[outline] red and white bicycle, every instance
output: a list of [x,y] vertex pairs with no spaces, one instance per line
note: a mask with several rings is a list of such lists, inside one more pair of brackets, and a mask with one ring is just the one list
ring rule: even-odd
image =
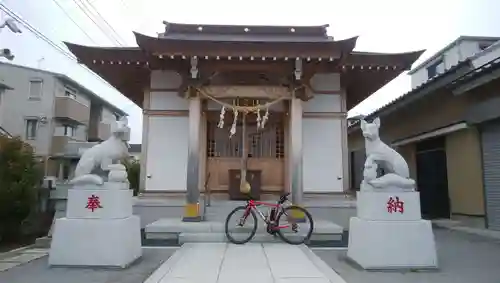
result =
[[[306,209],[295,205],[287,204],[290,193],[284,193],[276,203],[271,203],[256,201],[251,199],[247,201],[246,205],[237,207],[230,212],[226,219],[225,226],[225,232],[229,241],[235,244],[243,244],[249,242],[255,235],[258,229],[257,214],[266,225],[266,232],[274,236],[278,235],[284,242],[291,244],[298,245],[308,241],[312,234],[314,227],[312,216]],[[265,206],[270,208],[267,216],[262,213],[257,206]],[[234,227],[235,233],[232,234]],[[303,236],[299,235],[302,231]],[[308,228],[304,228],[307,224]]]

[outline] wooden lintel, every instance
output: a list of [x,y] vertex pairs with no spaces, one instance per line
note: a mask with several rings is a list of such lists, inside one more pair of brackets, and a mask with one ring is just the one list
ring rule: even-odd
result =
[[287,98],[291,98],[291,94],[288,88],[279,86],[205,86],[201,88],[202,92],[213,97],[218,98],[230,98],[241,97],[257,99],[268,99]]

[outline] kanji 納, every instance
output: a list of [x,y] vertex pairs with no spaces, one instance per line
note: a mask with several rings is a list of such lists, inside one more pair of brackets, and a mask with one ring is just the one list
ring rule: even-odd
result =
[[395,198],[391,197],[389,199],[387,203],[387,209],[389,213],[398,212],[402,214],[404,213],[404,202],[399,199],[400,198],[396,196]]

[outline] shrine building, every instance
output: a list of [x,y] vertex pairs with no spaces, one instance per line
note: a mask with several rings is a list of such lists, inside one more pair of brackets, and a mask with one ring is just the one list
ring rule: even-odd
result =
[[347,143],[347,111],[375,92],[404,71],[409,69],[423,51],[393,54],[353,51],[358,37],[336,40],[327,34],[327,26],[252,26],[180,24],[164,22],[166,30],[155,37],[134,33],[138,47],[92,47],[66,43],[71,52],[83,63],[143,109],[143,126],[141,164],[141,189],[143,193],[185,194],[187,202],[185,212],[186,220],[199,218],[198,200],[206,185],[212,194],[221,194],[231,199],[242,199],[239,177],[245,176],[251,188],[251,195],[255,198],[286,191],[291,192],[293,203],[301,204],[303,194],[334,194],[349,190],[349,159]]

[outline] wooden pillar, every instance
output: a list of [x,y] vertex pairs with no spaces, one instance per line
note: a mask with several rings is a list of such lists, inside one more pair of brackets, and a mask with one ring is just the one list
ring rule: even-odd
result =
[[298,205],[302,205],[303,191],[303,164],[302,135],[302,116],[303,112],[302,107],[302,102],[300,99],[293,97],[290,102],[289,136],[290,152],[289,162],[290,166],[291,188],[292,203]]
[[201,99],[198,97],[191,97],[189,100],[189,121],[188,142],[187,185],[186,202],[183,221],[188,222],[197,222],[201,220],[199,205],[199,198],[200,194],[199,185],[200,175],[199,177],[200,165],[200,154],[199,150],[200,140],[201,116]]
[[145,193],[146,189],[146,178],[148,178],[147,173],[147,161],[149,137],[149,116],[147,112],[150,108],[150,93],[149,89],[144,90],[143,113],[142,142],[141,148],[140,167],[139,193]]
[[350,173],[350,160],[349,156],[348,139],[348,126],[347,119],[346,92],[342,90],[341,101],[341,111],[344,115],[341,121],[341,136],[342,154],[343,174],[342,179],[343,177],[343,190],[346,194],[351,188],[351,183],[350,178],[352,177]]

